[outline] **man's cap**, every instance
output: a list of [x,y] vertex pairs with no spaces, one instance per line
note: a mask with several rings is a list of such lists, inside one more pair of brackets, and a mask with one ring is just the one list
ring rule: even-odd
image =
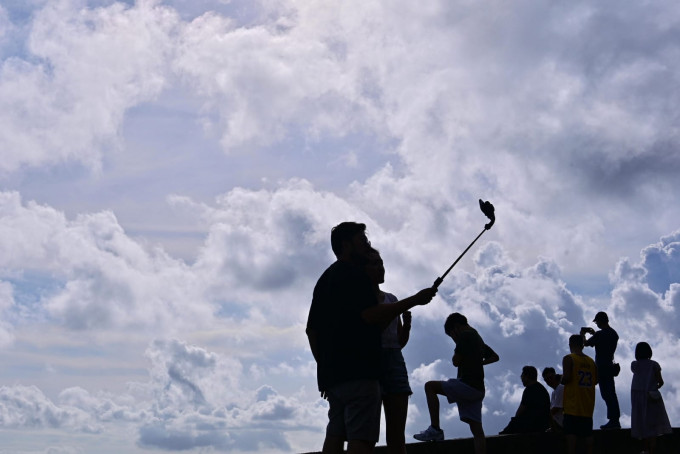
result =
[[608,316],[606,313],[601,311],[597,313],[593,321],[594,322],[602,321],[607,322],[609,321]]

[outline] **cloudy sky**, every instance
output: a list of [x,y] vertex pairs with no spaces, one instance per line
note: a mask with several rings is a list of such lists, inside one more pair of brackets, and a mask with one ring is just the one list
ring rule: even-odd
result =
[[[673,426],[680,424],[680,364],[673,361],[680,346],[680,135],[680,7],[674,2],[505,1],[249,0],[1,0],[0,5],[0,427],[1,453],[303,452],[321,449],[327,408],[316,392],[315,369],[304,331],[313,285],[333,259],[329,243],[330,227],[346,219],[366,222],[372,243],[382,251],[387,269],[385,289],[403,298],[432,283],[482,229],[486,220],[476,205],[479,198],[494,202],[498,220],[447,278],[431,305],[415,309],[412,339],[404,351],[415,393],[410,402],[407,437],[429,425],[422,383],[456,374],[450,362],[453,344],[443,333],[443,319],[452,311],[464,312],[502,359],[488,368],[484,421],[487,434],[499,433],[516,409],[522,391],[519,375],[523,365],[557,366],[567,351],[567,338],[604,309],[621,336],[616,358],[623,366],[617,384],[624,426],[630,423],[630,363],[636,342],[649,341],[666,377],[663,393]],[[442,406],[446,438],[470,436],[453,406]],[[604,402],[597,397],[595,425],[605,423]]]

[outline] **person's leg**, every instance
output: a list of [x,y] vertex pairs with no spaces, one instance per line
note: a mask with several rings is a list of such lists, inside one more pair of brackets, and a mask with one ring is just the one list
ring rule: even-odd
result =
[[344,452],[344,439],[341,437],[330,435],[326,435],[323,446],[322,453],[325,454],[340,454]]
[[569,434],[565,436],[567,444],[567,453],[570,454],[576,454],[576,436],[571,434]]
[[386,429],[386,442],[389,454],[406,454],[405,435],[405,428],[408,406],[408,394],[391,394],[383,396],[383,405],[385,413]]
[[345,423],[348,441],[347,452],[351,454],[365,454],[372,453],[375,445],[379,438],[382,401],[380,385],[377,380],[359,380],[353,383],[349,391],[351,396],[347,398],[348,403],[345,408]]
[[484,432],[483,427],[481,422],[473,422],[471,421],[468,423],[473,436],[474,445],[475,449],[475,454],[486,454],[486,441]]
[[347,454],[370,454],[374,451],[375,442],[372,442],[364,440],[350,440],[348,443]]
[[585,438],[586,453],[589,454],[593,454],[593,437],[592,435],[590,436]]
[[657,437],[651,437],[645,440],[646,447],[646,450],[648,454],[654,454],[656,451],[656,441]]
[[576,454],[576,435],[577,431],[576,422],[576,417],[572,416],[573,415],[564,414],[563,421],[563,427],[567,448],[567,454]]
[[438,395],[444,395],[441,381],[430,381],[425,384],[426,402],[427,400],[428,410],[431,422],[431,426],[437,429],[440,429],[440,418],[439,414],[440,406]]
[[329,408],[328,415],[329,421],[326,430],[326,434],[322,450],[322,454],[341,454],[344,450],[344,442],[346,439],[345,414],[345,404],[343,386],[333,388],[326,393],[326,397],[329,403]]
[[607,419],[614,423],[618,423],[620,418],[620,409],[615,389],[615,384],[614,377],[610,375],[603,375],[604,376],[599,377],[599,385],[601,397],[605,401],[607,409]]

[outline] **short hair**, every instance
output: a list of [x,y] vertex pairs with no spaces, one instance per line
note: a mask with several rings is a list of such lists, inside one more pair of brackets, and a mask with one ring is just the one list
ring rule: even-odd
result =
[[646,342],[639,342],[635,348],[635,356],[636,360],[647,359],[651,359],[652,355],[652,350],[650,345]]
[[571,346],[575,346],[581,348],[585,347],[584,346],[583,336],[582,336],[578,334],[574,334],[569,337],[569,345]]
[[537,380],[538,375],[537,374],[537,369],[533,366],[524,366],[522,370],[522,374],[529,378],[533,380]]
[[342,254],[343,246],[343,242],[351,240],[357,233],[365,232],[366,228],[366,225],[362,223],[350,222],[342,222],[331,229],[331,246],[334,253],[338,258]]
[[550,373],[556,375],[556,372],[554,368],[552,367],[545,367],[542,372],[542,377],[546,377],[545,376]]
[[444,327],[447,334],[452,328],[453,330],[454,325],[468,325],[467,319],[465,316],[459,313],[451,313],[447,318]]

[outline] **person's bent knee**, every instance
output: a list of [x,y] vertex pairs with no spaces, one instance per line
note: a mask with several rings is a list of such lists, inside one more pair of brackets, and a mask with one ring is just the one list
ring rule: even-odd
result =
[[434,394],[438,393],[441,389],[441,382],[439,381],[429,381],[427,382],[426,382],[424,387],[426,393]]

